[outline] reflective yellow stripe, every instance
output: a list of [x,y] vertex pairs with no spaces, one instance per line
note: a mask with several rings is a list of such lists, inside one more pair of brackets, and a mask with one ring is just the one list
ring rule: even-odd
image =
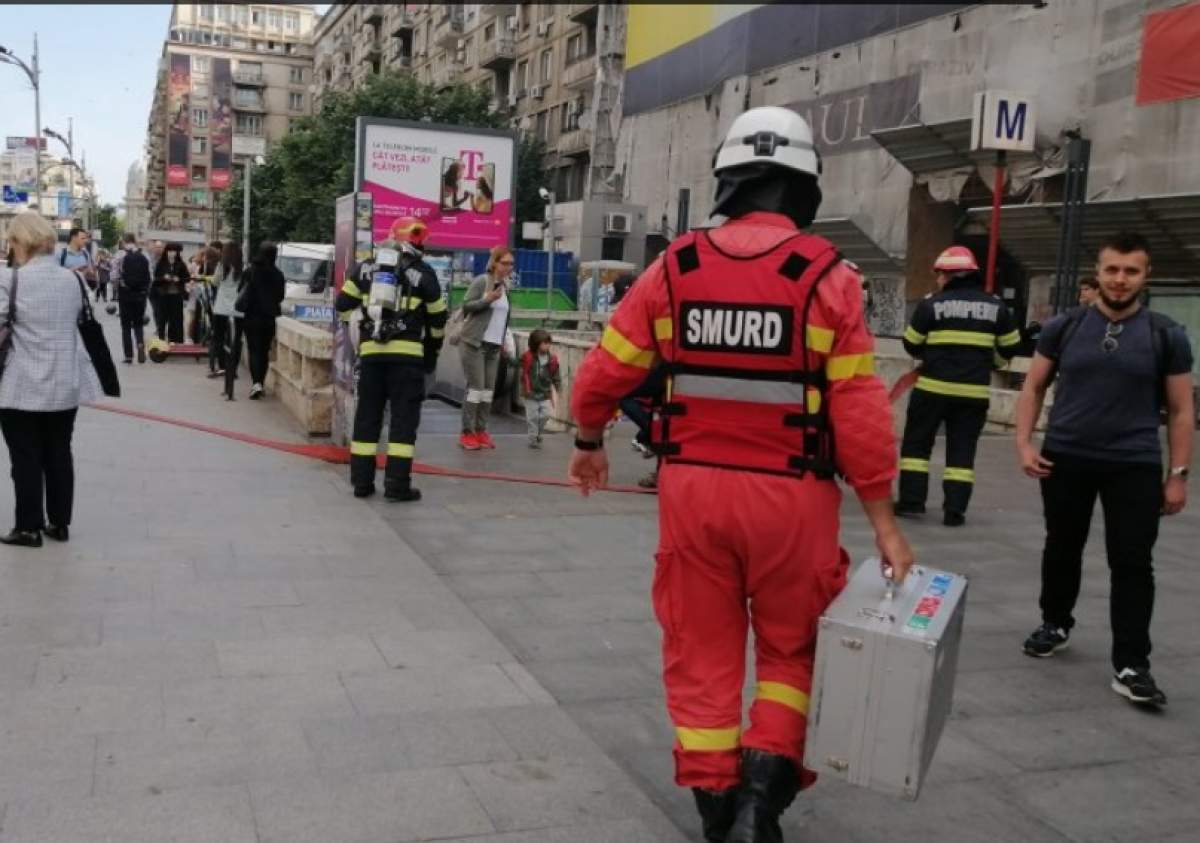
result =
[[830,381],[846,379],[861,375],[874,375],[874,362],[873,353],[867,353],[831,356],[826,360],[826,375]]
[[1011,361],[1007,360],[996,352],[993,352],[993,367],[997,369],[1002,369],[1007,368]]
[[352,321],[355,308],[350,310],[340,311],[338,313],[338,317],[341,321],[346,322]]
[[447,310],[447,305],[444,299],[440,298],[434,301],[425,303],[426,307],[426,312],[430,314],[436,314],[444,312]]
[[693,751],[724,751],[737,749],[739,744],[740,727],[735,726],[727,728],[700,728],[676,727],[676,734],[679,744],[684,750]]
[[654,361],[656,353],[652,350],[643,350],[628,340],[610,324],[605,329],[601,342],[601,347],[622,363],[642,368],[649,369]]
[[1003,347],[1007,347],[1019,344],[1021,340],[1020,330],[1014,330],[1009,333],[1002,336],[997,339],[997,344]]
[[822,403],[822,397],[820,391],[814,388],[810,388],[806,396],[807,408],[807,412],[814,415],[820,411]]
[[929,460],[916,458],[901,458],[900,463],[900,469],[903,471],[910,471],[924,473],[928,473],[930,466]]
[[955,481],[974,484],[975,474],[973,469],[946,467],[943,473],[943,479],[949,481]]
[[376,443],[352,441],[350,448],[351,454],[357,456],[375,456],[377,449]]
[[389,457],[412,458],[414,455],[414,445],[403,443],[389,443],[387,449],[387,454]]
[[363,294],[353,280],[346,279],[342,288],[342,292],[349,296],[358,299],[363,299]]
[[933,345],[962,345],[987,348],[992,348],[996,340],[994,334],[987,332],[983,332],[952,330],[935,330],[928,335],[928,344]]
[[832,329],[809,325],[807,329],[807,346],[811,350],[823,353],[827,353],[832,351],[835,335]]
[[937,394],[953,397],[960,397],[987,400],[990,396],[990,388],[986,385],[963,384],[942,381],[923,376],[916,381],[915,388]]
[[919,332],[911,325],[906,328],[903,338],[911,344],[919,345],[925,343],[926,339],[926,335]]
[[394,340],[382,343],[372,340],[363,343],[360,350],[360,355],[394,354],[424,357],[424,346],[419,342],[404,340]]
[[437,339],[444,338],[445,330],[441,328],[429,328],[429,337]]
[[757,684],[756,698],[760,700],[767,700],[781,704],[802,714],[807,714],[809,703],[809,698],[807,694],[799,689],[782,683],[763,681]]
[[665,317],[654,320],[654,332],[656,339],[663,340],[668,340],[673,338],[673,321],[671,317]]

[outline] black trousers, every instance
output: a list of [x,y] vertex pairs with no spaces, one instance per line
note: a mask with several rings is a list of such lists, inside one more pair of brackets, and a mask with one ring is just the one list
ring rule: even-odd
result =
[[247,349],[251,383],[264,384],[269,366],[269,354],[275,331],[275,317],[257,316],[248,316],[243,319],[243,327]]
[[184,307],[184,296],[177,294],[164,294],[159,297],[161,313],[157,326],[157,334],[160,339],[166,339],[173,343],[182,343],[184,339],[183,321]]
[[234,384],[241,361],[241,352],[244,330],[244,318],[228,317],[229,326],[226,336],[226,343],[224,349],[225,380],[225,395],[231,400],[233,399]]
[[162,339],[166,339],[166,329],[165,312],[163,304],[163,296],[157,292],[152,292],[148,298],[151,310],[156,336]]
[[77,409],[49,412],[35,412],[2,408],[0,412],[0,427],[8,447],[15,493],[15,528],[21,530],[39,530],[48,525],[57,526],[70,526],[73,501],[74,477],[71,444]]
[[651,445],[651,435],[652,413],[645,403],[639,399],[651,399],[657,404],[664,396],[666,375],[661,367],[652,371],[638,387],[621,399],[619,406],[621,410],[639,429],[635,439],[644,446]]
[[1155,593],[1151,554],[1157,538],[1162,504],[1162,469],[1159,465],[1101,462],[1047,451],[1043,455],[1054,463],[1049,477],[1040,480],[1047,537],[1042,560],[1042,586],[1040,604],[1044,621],[1069,630],[1074,626],[1073,610],[1080,590],[1083,551],[1086,544],[1095,502],[1099,496],[1104,516],[1106,548],[1110,573],[1110,620],[1113,638],[1111,660],[1116,671],[1128,667],[1148,667],[1151,648],[1149,632]]
[[974,483],[974,464],[978,441],[986,421],[988,402],[983,400],[945,397],[914,388],[910,397],[901,449],[901,469],[899,487],[899,501],[906,505],[924,505],[928,494],[929,460],[939,427],[944,423],[946,430],[946,468],[943,475],[944,511],[966,514]]
[[139,347],[144,346],[144,323],[146,304],[146,298],[119,297],[118,302],[121,328],[122,346],[125,359],[132,359],[135,345]]
[[356,389],[357,405],[351,442],[351,483],[357,490],[372,487],[374,483],[377,447],[382,428],[384,410],[390,403],[390,422],[387,443],[387,457],[384,480],[385,492],[403,491],[410,487],[415,442],[424,398],[425,376],[420,362],[374,360],[367,358],[360,363]]
[[228,343],[228,334],[230,327],[230,321],[229,317],[216,314],[212,314],[210,318],[211,322],[211,329],[207,338],[209,353],[209,367],[212,372],[225,368],[225,348]]

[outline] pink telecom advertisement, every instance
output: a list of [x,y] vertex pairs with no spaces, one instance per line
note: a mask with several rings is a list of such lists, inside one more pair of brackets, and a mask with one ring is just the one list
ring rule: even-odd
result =
[[427,248],[450,250],[486,250],[496,245],[511,243],[515,157],[515,137],[504,131],[358,118],[358,158],[359,190],[371,194],[373,201],[372,237],[376,243],[386,239],[391,225],[400,216],[414,216],[427,222],[430,232]]

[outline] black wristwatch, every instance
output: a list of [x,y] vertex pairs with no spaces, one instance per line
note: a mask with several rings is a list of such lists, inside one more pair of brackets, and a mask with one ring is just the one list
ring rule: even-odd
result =
[[576,449],[584,451],[595,451],[603,448],[603,439],[596,441],[592,441],[582,440],[576,437],[574,443]]

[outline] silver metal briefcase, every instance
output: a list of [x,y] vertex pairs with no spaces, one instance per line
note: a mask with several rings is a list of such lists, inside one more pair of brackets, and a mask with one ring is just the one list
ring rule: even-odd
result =
[[882,575],[878,559],[866,561],[854,570],[846,587],[820,618],[806,744],[805,765],[821,775],[832,775],[850,783],[915,801],[951,708],[958,652],[962,632],[967,582],[963,576],[913,565],[904,584],[895,590]]

